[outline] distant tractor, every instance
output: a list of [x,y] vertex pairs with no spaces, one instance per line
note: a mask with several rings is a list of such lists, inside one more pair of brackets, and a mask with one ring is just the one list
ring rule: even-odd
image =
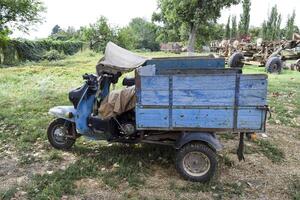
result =
[[[268,44],[266,43],[262,43],[261,46],[255,46],[255,47],[250,44],[238,47],[235,51],[228,59],[228,65],[230,68],[235,67],[242,68],[246,64],[262,66],[265,66],[267,73],[280,73],[283,68],[283,61],[290,60],[300,59],[300,40],[293,40],[282,43],[282,41],[278,42],[273,42]],[[296,64],[296,68],[300,63],[297,62]]]

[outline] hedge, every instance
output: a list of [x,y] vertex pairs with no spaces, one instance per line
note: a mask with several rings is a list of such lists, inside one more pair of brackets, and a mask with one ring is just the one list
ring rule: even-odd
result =
[[36,40],[34,41],[22,39],[18,39],[16,40],[10,40],[4,43],[1,43],[0,47],[2,52],[3,59],[0,59],[0,63],[7,64],[13,64],[19,61],[38,61],[44,58],[44,55],[51,50],[55,50],[62,54],[68,55],[72,55],[76,53],[83,48],[83,42],[79,41],[64,41],[48,39]]

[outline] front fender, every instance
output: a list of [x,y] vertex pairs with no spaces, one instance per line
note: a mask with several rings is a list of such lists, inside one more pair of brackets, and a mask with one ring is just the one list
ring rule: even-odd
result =
[[56,106],[58,107],[54,107],[50,109],[48,113],[51,115],[52,115],[58,118],[62,118],[72,122],[75,122],[75,118],[74,117],[76,113],[76,109],[72,106]]
[[219,141],[214,133],[204,132],[183,132],[176,141],[175,143],[175,147],[176,149],[180,149],[181,147],[190,142],[203,142],[207,144],[213,149],[216,151],[218,151],[222,150],[223,146]]

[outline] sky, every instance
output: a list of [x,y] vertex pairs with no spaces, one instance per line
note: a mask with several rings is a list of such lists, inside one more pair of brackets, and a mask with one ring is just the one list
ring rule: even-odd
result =
[[[43,24],[37,26],[27,34],[17,32],[13,34],[13,37],[22,37],[31,39],[44,38],[50,34],[53,27],[57,24],[64,29],[70,26],[77,28],[93,23],[102,15],[106,17],[111,25],[120,27],[125,26],[129,23],[132,18],[141,17],[150,20],[153,12],[157,10],[157,0],[42,0],[47,8],[47,12],[43,15],[45,20]],[[280,13],[281,13],[283,18],[282,27],[286,25],[287,16],[292,14],[294,9],[296,12],[296,25],[300,26],[300,13],[300,7],[295,5],[299,4],[299,0],[252,0],[250,26],[260,26],[265,18],[266,19],[272,7],[276,4]],[[222,10],[222,16],[218,19],[218,23],[226,24],[229,15],[236,15],[238,21],[242,10],[242,4],[234,6]]]

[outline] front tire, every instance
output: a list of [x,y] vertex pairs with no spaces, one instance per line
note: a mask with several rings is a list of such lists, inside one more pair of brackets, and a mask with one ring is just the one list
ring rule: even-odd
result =
[[57,149],[63,150],[67,150],[71,148],[75,142],[75,138],[71,138],[73,134],[72,131],[73,131],[71,122],[68,121],[64,119],[57,119],[53,121],[52,121],[49,126],[47,132],[48,140],[53,147]]
[[176,166],[177,170],[181,176],[187,180],[197,182],[208,182],[214,175],[217,168],[217,156],[215,152],[210,148],[206,145],[201,143],[188,143],[178,151],[176,157]]

